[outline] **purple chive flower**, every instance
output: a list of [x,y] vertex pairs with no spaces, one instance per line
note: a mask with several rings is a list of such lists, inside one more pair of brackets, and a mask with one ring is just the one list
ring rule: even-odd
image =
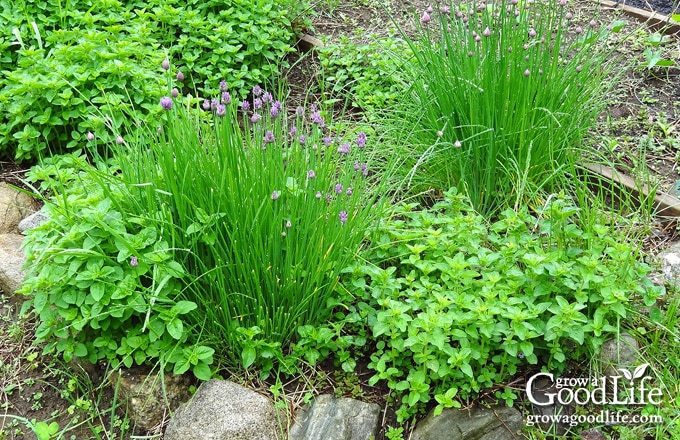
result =
[[253,95],[257,97],[261,95],[263,91],[259,85],[257,85],[253,87]]
[[316,174],[314,170],[308,170],[307,174],[307,178],[310,179],[312,179],[316,177]]
[[160,99],[160,103],[161,107],[165,110],[171,110],[173,106],[173,102],[171,97],[165,96]]
[[482,33],[483,36],[485,37],[489,37],[491,34],[490,28],[487,26]]
[[138,258],[136,256],[132,256],[130,260],[130,266],[133,267],[137,267],[138,265]]
[[122,136],[118,135],[116,139],[116,143],[120,145],[124,144],[125,142]]
[[368,175],[368,171],[367,164],[365,164],[365,163],[361,165],[362,173],[363,176],[367,176]]
[[528,69],[527,68],[524,72],[524,76],[528,77],[530,74],[530,70]]
[[353,194],[353,190],[350,186],[349,188],[347,188],[345,192],[346,192],[347,195],[351,195]]
[[348,154],[350,151],[350,144],[348,143],[344,143],[338,147],[337,151],[341,154]]
[[229,92],[223,92],[221,96],[221,100],[224,105],[228,105],[231,104],[232,100],[232,99]]
[[315,196],[317,200],[318,199],[321,199],[323,196],[321,192],[319,191],[317,191]]
[[529,34],[528,32],[529,37],[535,37],[537,34],[535,30],[534,29],[530,29]]
[[366,144],[367,138],[366,134],[364,132],[360,132],[357,137],[356,144],[359,148],[364,148]]
[[306,143],[306,136],[302,135],[299,138],[299,142],[302,146],[303,145]]
[[202,104],[202,108],[207,111],[208,110],[210,110],[211,106],[210,101],[207,99],[205,99]]
[[450,13],[450,7],[448,6],[441,6],[440,9],[441,14],[445,14],[445,15]]
[[420,21],[422,24],[426,24],[430,22],[431,20],[431,18],[427,11],[425,11],[422,16],[421,15]]
[[278,107],[274,106],[272,106],[272,108],[270,110],[270,114],[273,119],[274,119],[278,116],[279,112],[279,111]]
[[296,116],[300,117],[304,116],[304,108],[302,106],[298,106],[296,109],[295,114],[296,112]]
[[456,148],[460,148],[462,145],[462,143],[458,140],[456,140],[453,145]]
[[276,190],[274,191],[273,191],[271,195],[271,199],[275,201],[276,200],[278,199],[280,195],[280,191]]
[[474,42],[479,42],[481,41],[481,37],[480,35],[476,35],[474,39],[476,41]]
[[582,33],[582,28],[579,26],[578,25],[575,29],[575,33],[578,34]]
[[255,98],[253,102],[253,108],[256,109],[260,109],[262,106],[262,100],[259,98]]
[[251,117],[251,123],[255,124],[259,122],[261,118],[261,115],[257,113],[254,113]]
[[289,134],[292,138],[293,137],[297,134],[297,128],[294,126],[290,129]]
[[86,135],[87,140],[90,141],[94,140],[95,139],[95,135],[92,132],[88,131]]
[[348,215],[346,211],[341,211],[339,214],[339,219],[341,223],[342,224],[344,225],[346,223],[348,219]]
[[339,184],[336,184],[334,189],[337,194],[339,194],[343,192],[343,185],[338,183]]
[[311,118],[312,123],[319,125],[321,128],[324,124],[324,120],[322,116],[321,115],[320,111],[317,110],[312,113]]
[[177,81],[182,82],[185,80],[184,74],[180,71],[179,70],[176,76]]
[[216,114],[218,117],[222,117],[226,115],[226,106],[222,104],[218,104],[216,107]]
[[273,97],[271,93],[269,92],[264,92],[262,96],[262,100],[264,103],[268,103],[273,101]]
[[174,98],[177,98],[179,96],[179,92],[177,88],[173,88],[171,92],[171,96]]
[[266,143],[271,143],[275,142],[275,138],[273,132],[269,130],[265,132],[264,141]]
[[228,86],[226,81],[225,80],[221,80],[219,84],[219,90],[222,92],[227,92],[228,90]]
[[432,6],[428,6],[426,9],[426,12],[431,13],[433,13],[434,10]]
[[241,107],[243,111],[246,111],[250,109],[250,105],[248,101],[244,101],[241,103]]
[[210,107],[212,110],[216,110],[217,106],[219,103],[219,102],[216,98],[212,98],[211,101]]
[[565,16],[566,19],[569,20],[573,17],[573,14],[570,12],[568,12]]
[[327,136],[324,136],[322,140],[323,145],[328,146],[329,146],[332,144],[333,140],[331,137]]
[[162,68],[165,70],[169,70],[170,66],[169,60],[168,59],[164,59],[161,64]]
[[361,164],[359,162],[355,162],[354,165],[354,169],[355,171],[359,171],[361,167]]

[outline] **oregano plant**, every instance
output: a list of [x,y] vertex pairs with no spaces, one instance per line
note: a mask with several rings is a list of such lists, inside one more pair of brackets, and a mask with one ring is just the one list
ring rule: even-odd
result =
[[[536,212],[526,209],[503,211],[495,222],[489,223],[472,209],[469,200],[454,189],[445,193],[443,200],[427,210],[410,203],[399,205],[371,236],[372,244],[355,263],[344,271],[342,295],[337,301],[343,304],[328,331],[305,329],[296,348],[312,362],[328,351],[352,352],[361,356],[370,347],[368,368],[373,371],[369,386],[382,381],[399,396],[398,420],[404,421],[436,401],[436,411],[454,407],[486,390],[505,383],[522,368],[544,366],[551,371],[561,371],[568,361],[584,356],[617,332],[617,323],[628,316],[628,302],[653,304],[659,291],[646,276],[651,268],[636,260],[636,252],[631,244],[617,242],[607,227],[595,226],[586,232],[570,221],[579,210],[564,197],[557,197]],[[496,397],[510,403],[518,396],[510,390],[499,390]],[[355,342],[346,338],[355,334]]]

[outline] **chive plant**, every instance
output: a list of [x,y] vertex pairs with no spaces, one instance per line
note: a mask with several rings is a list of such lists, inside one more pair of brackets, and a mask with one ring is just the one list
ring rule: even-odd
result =
[[409,40],[414,53],[410,93],[404,94],[394,113],[398,136],[397,144],[408,149],[399,156],[409,156],[408,183],[412,190],[445,189],[455,186],[466,191],[476,209],[490,215],[507,206],[514,207],[533,198],[542,190],[554,189],[567,174],[572,175],[574,164],[582,154],[584,137],[604,108],[606,95],[614,83],[612,55],[601,43],[610,31],[595,20],[583,26],[576,25],[566,0],[499,0],[487,4],[483,2],[454,4],[435,10],[430,8],[422,14],[419,36]]
[[191,318],[202,339],[217,349],[226,363],[257,364],[266,372],[271,366],[272,357],[278,359],[300,325],[316,325],[328,317],[340,270],[348,265],[359,249],[371,222],[380,211],[375,202],[376,188],[371,185],[371,162],[366,133],[359,132],[345,138],[330,130],[322,112],[314,105],[288,112],[282,103],[260,87],[255,87],[249,99],[238,104],[222,82],[221,96],[201,103],[202,110],[186,108],[170,96],[161,99],[161,106],[168,111],[169,122],[142,142],[116,151],[123,177],[136,186],[139,209],[154,213],[175,248],[190,250],[177,252],[186,270],[193,278],[181,295],[199,306]]

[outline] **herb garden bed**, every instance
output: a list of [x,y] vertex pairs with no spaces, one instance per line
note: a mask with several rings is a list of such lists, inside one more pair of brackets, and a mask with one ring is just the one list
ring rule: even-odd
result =
[[[337,310],[338,315],[348,314],[355,320],[320,329],[310,325],[299,330],[296,342],[302,349],[301,359],[313,366],[323,353],[334,352],[338,356],[304,370],[304,375],[277,390],[299,395],[302,387],[313,384],[312,391],[329,391],[336,394],[369,400],[387,406],[379,439],[396,438],[396,425],[413,417],[408,406],[426,402],[428,410],[438,405],[454,406],[453,394],[437,388],[436,400],[429,388],[440,386],[424,374],[430,370],[464,379],[473,369],[484,371],[486,393],[476,396],[472,389],[456,389],[470,405],[487,400],[512,401],[523,382],[536,367],[527,363],[538,359],[530,342],[514,340],[501,357],[493,345],[508,333],[503,330],[538,317],[550,322],[546,334],[564,329],[583,338],[582,314],[577,300],[571,303],[563,299],[540,310],[540,304],[549,304],[555,292],[569,291],[573,278],[562,284],[557,273],[570,264],[579,274],[587,274],[595,261],[597,270],[617,271],[617,266],[604,268],[604,264],[633,253],[609,236],[589,236],[591,240],[603,239],[611,248],[585,251],[578,259],[561,254],[559,246],[543,253],[522,254],[518,249],[533,248],[542,236],[540,231],[565,230],[561,243],[579,252],[580,237],[594,232],[564,227],[577,209],[557,196],[553,205],[534,193],[514,203],[517,212],[491,210],[490,219],[481,219],[456,192],[431,191],[427,205],[435,205],[432,211],[414,212],[415,206],[401,208],[378,228],[384,248],[377,247],[361,258],[393,263],[394,267],[345,262],[342,275],[338,266],[327,269],[349,282],[341,292],[327,299],[343,299]],[[237,230],[221,229],[223,212],[248,212],[248,206],[224,206],[226,199],[211,200],[212,192],[200,193],[201,189],[211,189],[205,176],[196,175],[192,192],[170,209],[162,203],[155,205],[157,195],[135,187],[134,194],[144,201],[133,217],[106,204],[107,192],[116,189],[114,184],[84,187],[70,195],[69,205],[88,209],[88,204],[97,203],[90,223],[73,224],[69,233],[77,236],[79,227],[113,232],[137,244],[126,246],[120,238],[100,246],[109,246],[106,252],[117,255],[118,270],[116,267],[95,267],[97,262],[87,265],[87,271],[108,270],[102,277],[111,276],[118,281],[138,271],[151,279],[152,266],[147,258],[156,258],[153,271],[162,270],[161,282],[152,285],[158,307],[172,303],[167,295],[179,286],[182,270],[166,251],[172,244],[164,241],[169,235],[179,242],[187,235],[201,248],[201,258],[189,254],[182,263],[202,268],[206,276],[190,286],[202,290],[225,280],[248,278],[245,272],[226,273],[231,269],[221,264],[219,253],[212,253],[220,243],[246,243],[255,246],[257,236],[245,227],[260,228],[264,235],[274,233],[281,246],[272,251],[285,256],[288,252],[305,252],[284,241],[293,238],[299,229],[325,218],[323,236],[360,244],[366,237],[348,229],[352,223],[371,217],[358,195],[365,187],[380,181],[379,172],[367,166],[366,133],[351,125],[371,113],[365,110],[389,108],[403,90],[400,71],[382,51],[402,52],[408,49],[393,30],[390,15],[409,35],[433,19],[423,13],[430,6],[427,1],[390,2],[384,8],[366,0],[323,1],[313,22],[315,34],[322,42],[312,41],[314,50],[286,55],[292,66],[281,72],[290,87],[289,99],[277,107],[271,99],[263,102],[261,92],[253,92],[249,104],[266,108],[265,121],[276,128],[248,141],[237,137],[233,145],[254,147],[265,163],[274,140],[286,139],[291,147],[284,155],[275,157],[279,175],[299,173],[273,189],[257,183],[241,189],[235,180],[228,180],[240,173],[255,176],[262,169],[254,164],[252,170],[239,150],[230,150],[235,156],[211,164],[207,157],[211,142],[195,144],[196,152],[187,148],[173,154],[172,141],[157,150],[148,149],[138,156],[116,158],[123,166],[115,172],[139,174],[140,182],[152,182],[159,188],[173,187],[175,170],[191,170],[198,163],[223,179],[217,187],[230,186],[234,192],[244,191],[238,200],[245,200],[247,192],[259,191],[267,204]],[[653,195],[658,189],[670,195],[658,198],[667,209],[663,214],[677,215],[677,200],[672,197],[679,178],[677,167],[680,149],[680,81],[678,81],[678,26],[664,19],[654,22],[655,13],[647,15],[656,29],[667,23],[666,34],[629,24],[625,42],[614,41],[618,53],[635,60],[631,69],[620,76],[618,87],[614,88],[615,102],[603,113],[590,135],[596,136],[601,155],[616,158],[618,170],[609,169],[605,178],[617,180],[631,192],[642,188],[635,196],[647,204],[645,193]],[[69,339],[73,346],[56,346],[61,354],[78,357],[83,351],[100,362],[90,377],[73,367],[65,374],[63,365],[48,361],[41,363],[37,350],[27,345],[34,328],[30,322],[14,323],[9,317],[0,323],[0,334],[6,337],[1,348],[5,365],[18,373],[2,370],[1,384],[6,412],[46,421],[53,416],[60,426],[73,422],[73,413],[87,421],[72,434],[84,439],[88,430],[104,438],[110,434],[128,438],[132,431],[119,403],[104,386],[85,383],[100,374],[111,344],[93,327],[98,343],[94,348],[86,340]],[[211,304],[229,302],[217,293],[215,301],[202,304],[214,327],[209,330],[223,343],[238,347],[234,362],[256,367],[268,374],[273,368],[272,360],[280,346],[261,337],[254,327],[220,328],[220,314],[233,314],[225,322],[242,321],[249,310],[224,310]],[[461,368],[453,372],[441,362],[445,344],[435,338],[419,340],[407,330],[415,314],[423,330],[429,325],[444,327],[449,320],[466,326],[456,337],[476,334],[482,342],[474,342],[475,359],[466,361],[465,349],[457,351]],[[127,328],[118,338],[128,340],[127,333],[139,330],[143,336],[147,325],[155,331],[153,343],[162,339],[183,341],[188,327],[200,327],[199,321],[183,321],[197,306],[184,300],[146,321],[140,307],[130,306],[131,313],[140,313],[139,328]],[[511,303],[521,289],[522,301],[539,306],[531,311],[532,318],[522,318],[522,310],[495,327],[484,327],[482,314],[474,318],[466,307],[479,299],[474,292],[484,292],[490,302],[496,301],[494,294],[507,295]],[[126,231],[134,229],[135,222],[147,224],[147,212],[161,214],[193,208],[188,204],[202,197],[220,206],[217,213],[202,212],[175,231],[169,222],[163,225],[163,239],[149,227],[132,237]],[[249,291],[265,297],[268,272],[285,266],[299,277],[294,285],[300,286],[311,281],[314,271],[307,271],[328,264],[326,257],[342,258],[331,246],[305,268],[291,268],[289,259],[274,260],[253,272]],[[210,375],[209,363],[214,350],[205,344],[186,348],[196,352],[183,352],[169,361],[204,378]],[[677,235],[674,227],[659,227],[651,217],[625,216],[625,228],[637,228],[655,244],[646,248],[661,247]],[[294,156],[298,151],[291,146],[333,144],[333,153],[352,160],[323,168],[319,161],[315,166]],[[597,288],[588,290],[601,315],[617,312],[621,305],[618,287],[610,278],[601,281],[595,275],[587,281],[593,285],[599,283],[612,297],[602,298]],[[324,117],[317,107],[294,110],[301,103],[332,107],[339,111],[332,128],[349,129],[352,139],[338,145],[323,131]],[[588,23],[597,7],[591,2],[577,2],[576,20],[582,20],[583,29],[625,18],[612,4],[605,8],[595,24]],[[579,352],[573,341],[564,336],[565,347],[555,343],[538,347],[547,363],[564,361],[565,351]],[[468,291],[460,304],[450,304],[428,280],[427,274],[436,271],[452,291]],[[464,270],[470,256],[477,260],[489,259],[509,276]],[[395,345],[422,346],[432,357],[417,364],[398,355],[405,350]],[[176,140],[192,138],[187,119],[160,131]],[[323,182],[312,201],[325,204],[312,213],[297,197],[310,189],[313,182]],[[0,439],[23,439],[20,424],[5,418],[0,428]],[[433,144],[448,142],[452,148],[460,148],[460,140],[451,137],[447,125],[431,132]],[[16,184],[23,167],[1,163],[0,179]],[[265,332],[282,335],[283,342],[293,340],[294,326],[283,314],[281,322],[286,324],[286,329],[263,327]],[[297,310],[303,316],[305,298],[297,298],[295,289],[286,292],[292,298],[285,311]],[[618,274],[631,292],[642,288],[634,275],[622,269]],[[164,182],[157,173],[144,174],[144,161],[156,162],[166,167]],[[41,298],[40,311],[49,312],[47,304],[60,304],[62,291],[52,290],[49,299]],[[265,387],[278,387],[282,384],[256,380],[252,369],[240,378]],[[252,108],[247,118],[238,120],[248,130],[259,122]],[[277,113],[287,106],[296,125],[286,125]],[[225,108],[205,100],[205,109],[224,117]],[[379,130],[368,131],[369,142],[384,141],[387,135]],[[541,280],[540,289],[519,288],[524,279]],[[38,330],[45,337],[49,332],[71,331],[56,326],[43,326]],[[498,377],[509,378],[506,367],[512,371],[512,387],[493,382]],[[395,389],[412,389],[403,402],[394,398]],[[58,234],[41,238],[51,246],[67,235]],[[227,89],[214,85],[205,89],[222,93],[222,103],[226,102]],[[501,363],[503,372],[486,368],[491,358]],[[242,164],[227,174],[221,167],[229,162]],[[76,189],[82,175],[65,177]],[[116,327],[116,317],[103,319],[101,325]],[[98,419],[92,415],[97,406],[107,413]],[[456,244],[445,257],[439,251],[444,246]],[[55,214],[64,225],[70,221],[68,214]],[[161,101],[163,109],[172,111],[173,101]],[[80,307],[63,306],[64,317]],[[356,360],[349,353],[375,353]],[[233,80],[241,75],[234,69],[226,70]],[[576,373],[583,371],[583,365],[568,365]],[[538,72],[528,72],[522,76],[533,80]],[[92,249],[90,241],[79,242],[82,248]],[[238,289],[225,285],[221,291],[230,293]],[[492,34],[480,28],[480,40]],[[192,92],[186,84],[177,95]],[[376,326],[371,330],[360,325],[364,321]],[[479,201],[486,202],[490,198],[481,191]],[[598,164],[592,168],[600,174],[605,168]],[[114,197],[116,207],[128,202]],[[106,286],[92,290],[103,296]],[[394,372],[409,371],[408,379]],[[77,288],[67,291],[70,296],[78,295]],[[435,225],[429,230],[412,225]],[[213,275],[219,270],[224,270],[224,278]],[[156,132],[140,135],[155,139]],[[308,217],[296,216],[296,212],[308,212]],[[263,217],[277,220],[260,224]],[[347,180],[335,181],[337,172]],[[460,215],[447,217],[443,213],[455,212]],[[68,285],[73,286],[84,282],[82,278]],[[181,193],[181,188],[173,188],[171,194]],[[303,47],[310,38],[303,39],[298,46]],[[288,275],[282,271],[277,283]],[[367,335],[375,337],[365,346]],[[162,112],[154,103],[152,112]],[[359,127],[370,127],[374,119]],[[517,330],[526,335],[529,327]],[[635,323],[637,331],[646,324]],[[235,112],[228,117],[243,118]],[[616,179],[625,173],[632,177]],[[35,240],[29,247],[40,247]],[[433,245],[434,236],[442,240]],[[219,372],[227,375],[230,367]],[[168,84],[176,80],[168,75]],[[256,266],[255,259],[246,264]]]

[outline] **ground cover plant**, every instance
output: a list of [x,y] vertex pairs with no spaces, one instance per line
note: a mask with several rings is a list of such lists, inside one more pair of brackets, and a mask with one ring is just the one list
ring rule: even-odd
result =
[[77,149],[89,132],[96,133],[102,142],[111,141],[124,134],[125,118],[153,121],[161,115],[156,103],[163,93],[155,79],[158,64],[167,57],[176,65],[174,85],[183,93],[212,92],[210,85],[225,77],[233,89],[242,92],[277,73],[283,55],[293,49],[297,28],[306,26],[308,6],[305,2],[262,0],[254,3],[240,0],[218,1],[100,1],[82,0],[63,3],[59,1],[34,2],[3,0],[0,4],[0,69],[3,73],[0,80],[0,156],[18,160],[33,159],[43,154],[48,147],[54,152]]
[[454,185],[467,194],[478,211],[491,215],[509,206],[517,208],[543,191],[566,185],[565,176],[574,176],[574,163],[582,154],[584,137],[605,107],[607,91],[616,83],[613,67],[614,52],[599,45],[608,33],[619,29],[620,25],[600,23],[596,17],[585,27],[569,23],[573,13],[567,1],[543,2],[505,0],[491,3],[469,2],[422,11],[420,36],[409,40],[417,64],[406,81],[413,85],[409,92],[401,95],[401,111],[394,111],[397,154],[410,155],[409,182],[416,192],[433,188],[443,191]]
[[[341,347],[340,353],[351,351],[353,342],[362,339],[361,352],[371,358],[368,367],[373,373],[369,385],[382,380],[397,393],[398,419],[402,422],[411,418],[428,403],[437,401],[437,411],[450,407],[458,407],[484,390],[506,382],[520,370],[540,365],[557,374],[565,368],[568,360],[582,359],[620,331],[621,322],[629,317],[628,302],[636,301],[652,307],[660,291],[646,277],[652,268],[636,261],[637,251],[634,246],[619,242],[610,235],[611,230],[603,225],[584,232],[572,222],[579,210],[564,198],[556,198],[533,216],[526,208],[503,211],[497,221],[490,223],[474,211],[468,199],[453,189],[444,194],[444,199],[425,211],[413,204],[401,205],[371,236],[372,247],[361,254],[361,258],[345,270],[343,308],[336,318],[335,329],[306,333],[302,343],[317,344],[328,353],[326,343]],[[511,404],[519,395],[510,388],[496,391],[496,397]]]
[[[403,74],[404,64],[411,62],[406,55],[410,50],[409,46],[402,40],[393,36],[386,38],[381,38],[376,34],[365,36],[364,30],[358,29],[353,37],[345,36],[334,42],[326,42],[317,51],[320,66],[321,84],[328,88],[324,93],[332,97],[340,96],[352,107],[365,111],[367,116],[377,109],[388,108],[397,101],[397,96],[407,89],[406,79]],[[361,37],[362,42],[353,41]],[[402,62],[394,62],[401,57]]]

